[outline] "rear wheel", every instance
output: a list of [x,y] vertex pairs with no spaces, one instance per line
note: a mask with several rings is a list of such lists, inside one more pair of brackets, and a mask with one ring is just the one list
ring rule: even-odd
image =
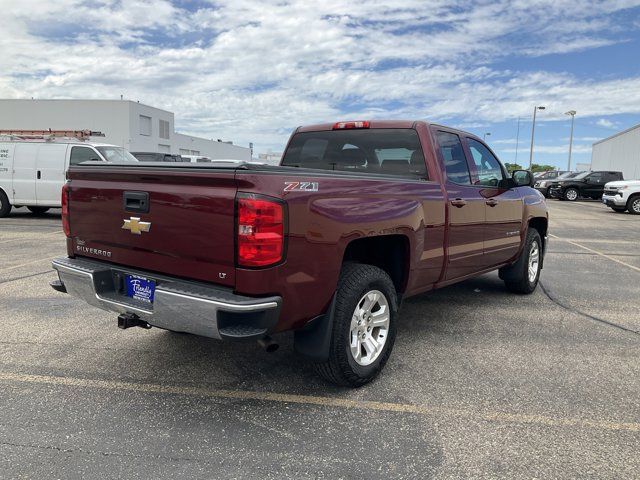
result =
[[41,215],[47,212],[50,208],[48,207],[42,207],[32,206],[28,206],[27,209],[33,213],[35,215]]
[[540,235],[537,230],[530,228],[527,232],[524,248],[518,260],[510,266],[501,268],[499,272],[500,278],[504,280],[506,287],[511,291],[517,293],[530,294],[536,289],[539,279],[542,263],[542,243]]
[[383,368],[389,358],[396,334],[397,297],[394,285],[388,274],[376,266],[352,263],[346,263],[343,267],[337,289],[334,313],[332,319],[333,327],[328,360],[322,363],[315,364],[316,372],[327,380],[339,385],[355,387],[361,386],[373,380]]
[[634,196],[629,199],[627,203],[627,209],[631,214],[640,215],[640,196]]
[[574,188],[568,188],[564,193],[564,198],[569,201],[576,201],[578,198],[578,191]]
[[4,191],[0,190],[0,218],[2,218],[8,216],[10,212],[12,207]]

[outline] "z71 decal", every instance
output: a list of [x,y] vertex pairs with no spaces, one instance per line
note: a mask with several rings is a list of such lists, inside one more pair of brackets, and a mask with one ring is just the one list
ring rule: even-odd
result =
[[284,191],[318,191],[319,183],[317,182],[300,182],[286,181],[285,184]]

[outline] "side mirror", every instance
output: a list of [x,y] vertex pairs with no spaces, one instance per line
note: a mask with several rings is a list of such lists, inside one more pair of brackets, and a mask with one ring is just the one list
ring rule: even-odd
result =
[[533,186],[534,182],[533,176],[531,172],[527,170],[514,170],[512,173],[512,178],[514,183],[516,187],[525,186]]

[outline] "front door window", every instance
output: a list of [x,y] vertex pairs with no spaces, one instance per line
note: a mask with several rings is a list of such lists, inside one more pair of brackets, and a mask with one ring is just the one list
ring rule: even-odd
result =
[[468,145],[477,171],[478,179],[474,184],[485,186],[497,187],[504,178],[502,166],[495,156],[491,153],[487,147],[478,141],[468,137]]

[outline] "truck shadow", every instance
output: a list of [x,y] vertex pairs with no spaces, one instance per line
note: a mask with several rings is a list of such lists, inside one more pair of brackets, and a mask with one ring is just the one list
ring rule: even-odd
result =
[[[275,336],[281,348],[275,353],[267,353],[255,343],[233,343],[221,342],[191,335],[163,332],[154,336],[155,347],[176,358],[164,358],[161,365],[154,366],[167,373],[172,373],[183,379],[189,377],[203,381],[202,374],[218,386],[231,389],[267,389],[308,394],[338,394],[351,391],[328,384],[316,376],[311,365],[295,353],[293,346],[293,335],[289,333]],[[531,297],[515,296],[507,291],[497,274],[488,274],[477,278],[409,299],[402,304],[398,322],[398,334],[390,364],[394,364],[394,357],[401,356],[403,351],[416,348],[423,349],[430,344],[454,336],[462,343],[465,335],[491,335],[491,329],[500,328],[495,326],[501,308],[507,308],[515,301],[530,303],[533,307],[537,302]],[[514,325],[505,328],[519,328]]]

